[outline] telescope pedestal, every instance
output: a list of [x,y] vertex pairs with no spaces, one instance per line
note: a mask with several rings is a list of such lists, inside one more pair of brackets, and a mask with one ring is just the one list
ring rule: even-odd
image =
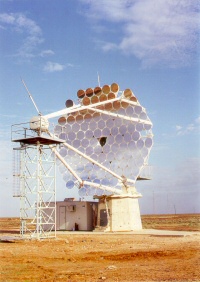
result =
[[124,195],[103,196],[100,199],[98,211],[98,225],[101,227],[106,227],[105,231],[129,231],[140,230],[142,229],[142,225],[139,205],[138,198],[142,196],[139,194],[131,195],[128,194]]

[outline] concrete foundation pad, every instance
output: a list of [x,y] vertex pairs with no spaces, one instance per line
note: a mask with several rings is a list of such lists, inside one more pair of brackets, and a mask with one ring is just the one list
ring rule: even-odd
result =
[[197,232],[191,231],[177,231],[165,230],[147,229],[141,229],[143,230],[135,231],[120,231],[114,232],[110,231],[105,232],[97,231],[93,232],[81,231],[68,231],[62,232],[64,231],[59,231],[58,230],[57,235],[71,234],[78,235],[82,234],[95,235],[113,235],[117,234],[126,235],[141,235],[160,236],[167,236],[171,237],[171,236],[175,237],[180,236],[188,236],[195,235],[200,236],[200,232],[196,231]]
[[[199,231],[193,232],[195,231],[177,231],[165,230],[147,229],[143,229],[139,231],[131,231],[105,232],[99,231],[94,232],[90,231],[57,231],[57,236],[62,235],[80,235],[88,235],[92,236],[99,235],[108,235],[112,236],[119,235],[138,235],[142,235],[158,237],[177,237],[196,236],[200,236],[200,232]],[[10,236],[6,235],[2,235],[1,237],[0,235],[0,242],[2,243],[4,242],[13,243],[20,240],[31,240],[30,236],[27,236],[21,237],[21,235]],[[56,240],[56,238],[52,238],[52,240]]]

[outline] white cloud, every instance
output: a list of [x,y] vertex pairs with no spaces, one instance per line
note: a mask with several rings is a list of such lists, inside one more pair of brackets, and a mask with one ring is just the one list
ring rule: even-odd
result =
[[74,64],[68,63],[67,62],[67,67],[74,67]]
[[2,23],[9,24],[14,24],[15,20],[15,18],[14,14],[10,13],[11,14],[3,13],[1,14],[0,15],[0,20]]
[[24,14],[20,13],[4,13],[0,14],[0,21],[1,25],[4,29],[8,29],[10,28],[14,31],[18,33],[23,34],[25,37],[21,46],[18,50],[17,56],[19,56],[23,58],[30,58],[35,57],[34,52],[40,43],[41,44],[44,40],[42,36],[42,31],[40,27],[36,24],[36,22],[26,17]]
[[63,71],[65,69],[65,65],[62,65],[58,63],[48,61],[45,65],[43,69],[45,72],[52,72]]
[[200,124],[200,118],[199,116],[196,120],[195,118],[195,122],[198,124]]
[[109,51],[113,50],[118,49],[118,46],[117,45],[113,43],[107,42],[105,44],[105,41],[102,45],[102,49],[105,51]]
[[41,52],[40,55],[41,57],[45,57],[54,55],[55,53],[51,50],[45,50]]
[[192,123],[191,123],[184,127],[179,125],[176,125],[175,127],[177,135],[181,136],[186,135],[192,133],[200,133],[200,117],[199,117]]
[[176,130],[179,131],[182,129],[182,126],[176,125]]
[[199,11],[198,1],[182,0],[183,1],[175,0],[119,0],[111,1],[103,0],[101,1],[79,0],[87,5],[87,10],[86,15],[95,22],[103,24],[106,22],[119,23],[121,27],[120,37],[116,38],[116,42],[111,42],[105,43],[103,49],[109,51],[116,47],[123,52],[135,56],[140,59],[144,67],[148,67],[154,65],[167,65],[171,67],[176,67],[190,64],[198,47]]

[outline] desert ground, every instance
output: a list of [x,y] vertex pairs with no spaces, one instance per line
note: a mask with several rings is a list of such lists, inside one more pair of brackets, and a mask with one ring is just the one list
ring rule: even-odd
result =
[[[57,239],[33,240],[18,240],[19,236],[19,218],[0,218],[0,282],[7,282],[17,281],[30,282],[48,282],[67,281],[71,282],[78,281],[120,281],[124,282],[141,281],[178,281],[182,282],[191,281],[200,281],[200,214],[189,214],[185,215],[152,215],[142,216],[144,232],[125,232],[108,233],[88,232],[57,232]],[[3,239],[8,238],[17,238],[9,241]],[[166,232],[163,230],[172,230],[172,232]]]

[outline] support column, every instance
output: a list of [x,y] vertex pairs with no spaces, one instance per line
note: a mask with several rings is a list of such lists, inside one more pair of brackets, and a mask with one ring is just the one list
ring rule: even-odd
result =
[[[129,194],[117,195],[107,196],[103,196],[99,197],[100,203],[99,201],[98,222],[98,226],[103,227],[106,221],[107,225],[105,231],[129,231],[140,230],[142,229],[142,225],[139,204],[138,199],[142,195],[136,192],[134,195]],[[103,218],[107,215],[107,220]]]
[[111,196],[108,200],[110,208],[110,231],[126,231],[141,230],[142,228],[142,224],[141,220],[140,211],[138,200],[139,197],[128,195],[118,196],[120,195],[113,195],[115,196]]

